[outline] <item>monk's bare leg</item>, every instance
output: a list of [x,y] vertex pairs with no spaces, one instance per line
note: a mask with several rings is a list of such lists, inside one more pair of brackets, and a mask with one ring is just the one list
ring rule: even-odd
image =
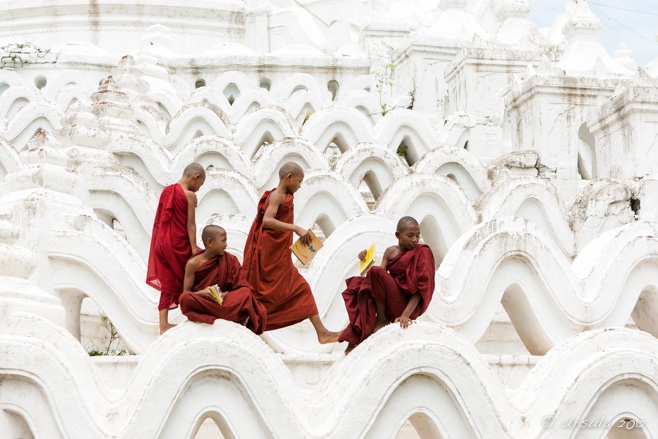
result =
[[373,334],[391,322],[386,318],[385,306],[379,302],[375,301],[377,312],[377,316],[373,332]]
[[160,334],[162,335],[168,330],[176,326],[177,325],[171,324],[168,321],[168,308],[159,311],[159,318]]
[[319,316],[317,314],[309,318],[317,334],[318,340],[320,344],[334,343],[337,342],[341,333],[339,332],[333,332],[326,329]]

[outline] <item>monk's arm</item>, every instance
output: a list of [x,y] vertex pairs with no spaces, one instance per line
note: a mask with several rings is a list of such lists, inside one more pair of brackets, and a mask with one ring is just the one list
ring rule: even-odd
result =
[[198,249],[196,242],[196,232],[195,211],[197,204],[197,199],[196,194],[190,191],[185,191],[186,196],[188,204],[187,221],[187,230],[192,252],[192,256],[196,254]]
[[[308,233],[308,231],[298,226],[277,220],[275,217],[281,204],[285,201],[285,197],[275,191],[270,196],[268,206],[264,214],[262,225],[263,227],[275,230],[292,231],[299,235],[304,243],[308,243],[303,239]],[[308,239],[310,242],[310,237]]]
[[187,263],[185,268],[185,272],[183,286],[183,291],[192,291],[195,279],[196,272],[198,268],[198,266],[192,258]]
[[390,246],[385,250],[380,267],[386,269],[386,267],[388,260],[392,257],[394,252],[397,247],[398,246]]
[[418,293],[415,293],[410,299],[401,316],[395,319],[395,323],[400,323],[400,325],[404,330],[413,322],[409,317],[418,305],[418,304],[422,296]]

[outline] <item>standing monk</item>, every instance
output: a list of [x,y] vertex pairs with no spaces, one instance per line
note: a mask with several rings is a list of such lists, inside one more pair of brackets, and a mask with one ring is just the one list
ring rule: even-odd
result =
[[319,343],[330,343],[338,341],[339,333],[327,330],[320,319],[313,295],[309,285],[292,263],[290,247],[293,241],[293,232],[300,236],[305,245],[311,241],[308,231],[294,224],[294,212],[293,195],[299,188],[304,178],[304,172],[300,166],[291,162],[283,164],[279,171],[280,182],[277,188],[264,193],[259,202],[257,214],[251,228],[245,245],[243,269],[246,278],[255,289],[256,297],[267,309],[267,321],[266,330],[272,330],[292,325],[309,318],[317,334]]
[[159,322],[161,334],[174,326],[168,322],[168,310],[177,308],[179,297],[183,291],[183,283],[186,261],[197,252],[196,237],[195,210],[197,203],[196,193],[205,181],[205,171],[199,163],[192,163],[186,167],[179,182],[165,188],[160,197],[154,223],[148,265],[146,283],[161,292],[159,307]]
[[[219,318],[231,321],[245,325],[256,334],[262,333],[265,326],[267,312],[264,306],[255,299],[251,285],[244,279],[238,259],[233,255],[225,251],[227,246],[227,235],[224,229],[215,225],[208,225],[203,229],[202,238],[205,248],[203,252],[197,254],[188,261],[185,270],[184,291],[180,297],[181,311],[190,321],[211,324]],[[221,306],[217,301],[210,289],[215,284],[220,290]]]
[[[419,244],[420,230],[418,222],[413,217],[404,217],[399,220],[395,235],[398,240],[398,245],[387,248],[384,254],[381,266],[372,267],[365,277],[353,277],[346,280],[347,288],[342,294],[345,301],[350,323],[340,336],[340,340],[349,342],[346,354],[373,333],[393,321],[400,324],[405,330],[414,319],[423,314],[429,305],[435,288],[435,263],[431,249],[426,244]],[[365,250],[359,254],[359,259],[365,260]]]

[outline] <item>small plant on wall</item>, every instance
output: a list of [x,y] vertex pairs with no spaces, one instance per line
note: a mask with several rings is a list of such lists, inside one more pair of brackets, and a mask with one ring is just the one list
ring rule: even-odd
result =
[[379,103],[382,111],[381,113],[383,117],[388,113],[387,104],[383,102],[383,96],[386,90],[390,88],[391,91],[393,87],[393,81],[395,74],[395,70],[396,68],[394,64],[390,63],[384,66],[383,72],[376,71],[371,73],[376,77],[376,89],[379,94]]
[[118,349],[118,345],[121,339],[115,327],[109,319],[104,313],[100,313],[100,317],[102,325],[109,333],[109,337],[106,345],[98,348],[93,348],[87,352],[91,356],[113,356],[126,355],[127,351],[124,349]]

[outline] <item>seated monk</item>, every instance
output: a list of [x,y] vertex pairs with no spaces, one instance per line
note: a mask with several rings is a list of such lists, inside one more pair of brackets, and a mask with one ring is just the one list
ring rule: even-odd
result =
[[[340,336],[340,340],[349,342],[346,354],[373,333],[393,321],[400,324],[403,329],[407,328],[413,320],[425,312],[431,300],[435,285],[435,261],[431,250],[427,245],[419,244],[420,230],[418,222],[413,217],[403,217],[398,223],[395,235],[398,240],[398,245],[387,248],[384,254],[381,266],[372,267],[365,277],[353,277],[346,280],[347,288],[342,294],[345,301],[350,323]],[[365,250],[359,254],[359,259],[365,260]]]
[[[184,282],[184,291],[180,298],[181,311],[190,321],[211,324],[219,318],[231,321],[245,325],[256,334],[261,334],[265,328],[267,311],[264,306],[255,299],[252,287],[243,277],[240,263],[235,256],[226,252],[227,242],[226,230],[218,226],[210,225],[204,228],[202,238],[205,250],[192,258],[186,263]],[[218,304],[210,288],[213,285],[217,285],[221,291],[222,305]]]

